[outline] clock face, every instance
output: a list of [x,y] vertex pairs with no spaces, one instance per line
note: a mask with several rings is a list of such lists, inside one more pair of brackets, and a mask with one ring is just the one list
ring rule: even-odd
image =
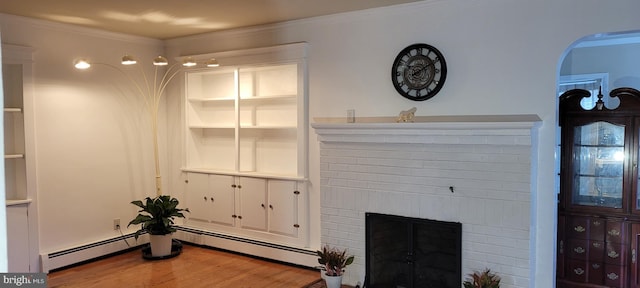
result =
[[395,88],[401,95],[411,100],[418,101],[424,101],[436,95],[444,85],[447,70],[445,60],[442,54],[434,47],[427,44],[414,44],[403,49],[394,60],[392,68],[392,81]]

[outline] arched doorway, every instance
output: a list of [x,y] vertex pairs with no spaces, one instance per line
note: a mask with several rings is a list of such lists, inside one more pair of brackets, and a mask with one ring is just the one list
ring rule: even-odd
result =
[[[557,90],[559,95],[568,90],[577,88],[591,92],[591,98],[584,98],[579,105],[588,110],[594,108],[599,92],[607,96],[611,90],[623,87],[631,87],[640,91],[640,33],[636,32],[602,34],[587,36],[577,41],[569,47],[559,66],[559,73]],[[591,251],[609,251],[609,243],[605,240],[599,241],[585,238],[583,243],[576,244],[584,239],[573,238],[566,235],[573,233],[572,227],[587,229],[579,232],[590,233],[590,229],[598,230],[587,221],[601,222],[599,220],[614,215],[595,215],[602,211],[588,216],[594,219],[580,218],[574,215],[565,219],[559,216],[557,258],[556,266],[558,278],[565,279],[556,283],[557,287],[579,287],[588,283],[594,285],[588,287],[610,287],[596,285],[605,285],[609,276],[621,277],[616,281],[623,284],[614,287],[640,287],[635,285],[628,286],[633,273],[627,267],[635,258],[635,250],[630,248],[623,248],[620,257],[619,269],[613,273],[597,272],[601,263],[593,259],[599,257],[591,255]],[[564,141],[558,126],[556,159],[557,191],[562,192],[560,187],[562,174],[560,163],[561,156],[560,143]],[[606,106],[612,108],[618,105],[618,99],[609,100],[604,96]],[[622,227],[620,237],[630,237]],[[583,174],[569,174],[576,178],[582,179]],[[585,220],[587,225],[573,222]],[[576,268],[584,263],[585,269]],[[603,249],[595,248],[596,245],[602,245]],[[584,246],[585,250],[575,250]],[[564,209],[561,204],[559,211]],[[572,146],[576,143],[569,141]]]

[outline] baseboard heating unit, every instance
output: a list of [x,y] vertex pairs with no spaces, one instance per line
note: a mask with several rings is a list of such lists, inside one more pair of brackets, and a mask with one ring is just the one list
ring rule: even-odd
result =
[[45,254],[40,254],[41,272],[45,273],[49,273],[50,271],[81,263],[86,261],[116,253],[148,243],[148,235],[141,235],[136,242],[133,233],[129,234],[92,243],[87,244],[72,248]]
[[[308,267],[314,267],[318,265],[316,252],[312,250],[294,247],[230,235],[223,234],[179,226],[174,236],[175,239],[193,244],[226,250],[249,255],[293,264]],[[62,250],[44,254],[40,254],[41,266],[41,271],[45,273],[85,262],[94,259],[125,251],[148,243],[148,235],[142,234],[136,242],[133,233],[121,236]]]
[[175,234],[174,238],[179,240],[204,246],[212,247],[254,256],[293,264],[308,267],[314,267],[318,265],[316,252],[312,250],[294,247],[241,237],[213,232],[180,226],[176,227],[178,231]]

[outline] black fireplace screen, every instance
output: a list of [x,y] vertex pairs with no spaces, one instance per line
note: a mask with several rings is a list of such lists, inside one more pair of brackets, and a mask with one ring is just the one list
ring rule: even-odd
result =
[[372,213],[366,213],[366,271],[365,288],[457,288],[461,287],[461,246],[462,224],[455,222],[445,222],[433,220]]

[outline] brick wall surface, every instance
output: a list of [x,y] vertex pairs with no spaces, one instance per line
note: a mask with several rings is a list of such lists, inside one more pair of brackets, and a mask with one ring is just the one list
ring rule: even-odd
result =
[[321,141],[320,149],[321,203],[321,243],[345,248],[356,257],[354,264],[348,267],[344,282],[353,284],[364,281],[365,274],[365,212],[372,212],[455,222],[461,222],[463,227],[462,244],[462,281],[473,271],[489,268],[502,277],[502,287],[528,287],[530,258],[531,172],[531,138],[527,135],[485,135],[479,140],[477,135],[456,135],[452,137],[439,135],[439,139],[447,138],[452,141],[398,141],[391,143],[372,143],[371,139],[359,143],[352,134],[349,141]]

